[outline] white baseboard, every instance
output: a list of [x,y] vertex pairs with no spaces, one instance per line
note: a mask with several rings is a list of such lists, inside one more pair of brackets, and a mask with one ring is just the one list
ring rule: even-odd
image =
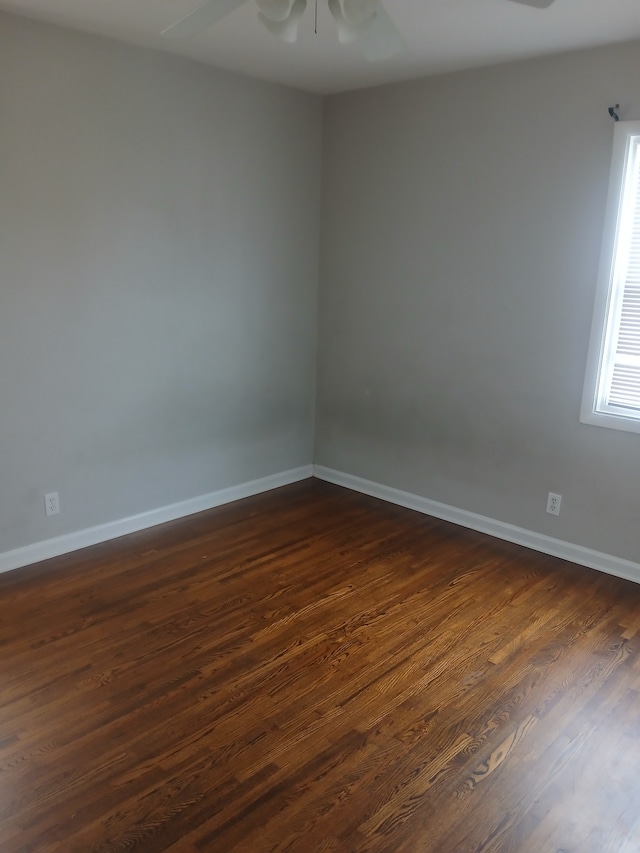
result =
[[441,519],[514,543],[640,584],[640,564],[557,539],[416,495],[322,466],[314,465],[314,477]]
[[327,481],[359,492],[517,544],[628,580],[640,583],[640,564],[560,540],[391,487],[318,465],[308,465],[269,476],[129,517],[40,542],[0,554],[0,573],[5,572],[68,553],[122,536],[312,477]]
[[313,476],[313,466],[309,465],[279,473],[142,513],[133,516],[46,540],[0,554],[0,573],[5,572],[81,549],[167,522],[309,478]]

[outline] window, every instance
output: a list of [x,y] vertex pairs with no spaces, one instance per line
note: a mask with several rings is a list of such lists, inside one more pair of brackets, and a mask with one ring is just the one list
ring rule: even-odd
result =
[[614,144],[604,240],[581,416],[582,422],[640,433],[640,122],[620,122],[615,125]]

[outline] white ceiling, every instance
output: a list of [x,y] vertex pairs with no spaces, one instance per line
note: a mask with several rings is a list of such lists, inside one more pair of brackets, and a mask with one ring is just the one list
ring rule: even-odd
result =
[[351,46],[340,46],[326,0],[318,0],[318,35],[314,34],[314,0],[309,0],[298,42],[292,46],[278,41],[257,22],[255,5],[250,1],[206,32],[188,40],[172,41],[161,38],[160,31],[201,4],[201,0],[0,0],[0,9],[11,12],[168,51],[220,67],[313,92],[331,93],[558,51],[640,38],[640,0],[558,0],[544,11],[505,0],[386,0],[385,5],[409,44],[403,55],[382,63],[369,63]]

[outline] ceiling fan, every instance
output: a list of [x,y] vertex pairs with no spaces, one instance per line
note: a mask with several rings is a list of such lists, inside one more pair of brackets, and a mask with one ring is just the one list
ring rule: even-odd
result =
[[[388,59],[400,52],[406,45],[405,40],[380,0],[326,0],[337,27],[339,41],[344,44],[355,44],[367,59],[373,61]],[[293,44],[297,39],[300,22],[307,5],[307,0],[255,0],[259,10],[258,19],[270,32],[285,41]],[[161,32],[164,37],[178,38],[193,36],[207,29],[249,0],[205,0],[201,5]],[[511,0],[524,5],[539,8],[545,8],[551,5],[555,0]]]

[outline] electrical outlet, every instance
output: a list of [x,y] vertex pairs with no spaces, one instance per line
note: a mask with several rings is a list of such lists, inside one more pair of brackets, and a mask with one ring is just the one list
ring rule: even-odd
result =
[[562,498],[561,495],[549,492],[546,509],[547,514],[548,513],[559,517]]
[[59,498],[59,494],[56,492],[45,495],[45,507],[46,515],[49,516],[59,514],[60,510]]

